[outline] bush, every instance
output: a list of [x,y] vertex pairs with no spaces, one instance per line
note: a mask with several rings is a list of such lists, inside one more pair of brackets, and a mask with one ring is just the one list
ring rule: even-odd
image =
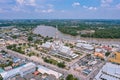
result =
[[57,64],[58,67],[63,68],[65,67],[65,64],[62,62],[61,62]]
[[66,78],[66,80],[79,80],[72,75],[72,74],[69,74]]
[[110,54],[110,52],[106,52],[105,55],[105,56],[109,56]]

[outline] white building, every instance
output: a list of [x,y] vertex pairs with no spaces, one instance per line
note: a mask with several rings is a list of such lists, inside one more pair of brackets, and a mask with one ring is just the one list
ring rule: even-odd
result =
[[0,45],[5,45],[5,40],[4,39],[0,39]]
[[8,71],[3,71],[5,72],[0,73],[3,78],[3,80],[8,80],[10,78],[14,77],[19,74],[21,77],[22,77],[27,74],[35,71],[36,67],[36,65],[35,64],[31,62],[32,63],[28,63],[22,66]]
[[77,42],[76,47],[88,50],[93,50],[95,48],[91,45],[86,43],[78,43]]
[[33,63],[29,63],[21,67],[20,72],[21,77],[22,77],[27,74],[35,71],[36,69],[36,65]]
[[38,71],[43,74],[45,74],[45,73],[49,75],[54,75],[58,80],[62,75],[62,74],[53,70],[49,69],[46,67],[39,65],[38,67]]
[[64,46],[64,44],[60,41],[56,41],[52,42],[47,42],[44,44],[42,44],[42,47],[56,51],[60,52],[57,54],[63,57],[69,58],[73,58],[73,59],[77,57],[78,57],[78,55],[74,53],[73,52],[70,47]]
[[106,63],[97,75],[96,74],[95,80],[120,80],[120,65],[110,63]]
[[87,43],[87,41],[83,40],[77,40],[77,43]]

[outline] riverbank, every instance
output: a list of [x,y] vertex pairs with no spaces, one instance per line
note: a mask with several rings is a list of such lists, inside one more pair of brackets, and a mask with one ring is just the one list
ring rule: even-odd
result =
[[57,31],[57,37],[58,35],[59,39],[71,40],[76,41],[77,40],[81,40],[79,39],[87,41],[91,43],[104,44],[116,44],[120,45],[120,39],[105,39],[101,38],[103,39],[99,38],[85,38],[78,36],[73,36],[66,34],[63,33],[58,30],[55,30],[57,29],[51,26],[47,26],[41,25],[39,26],[37,26],[37,27],[33,29],[33,33],[36,34],[41,34],[42,36],[46,36],[53,37],[54,38]]

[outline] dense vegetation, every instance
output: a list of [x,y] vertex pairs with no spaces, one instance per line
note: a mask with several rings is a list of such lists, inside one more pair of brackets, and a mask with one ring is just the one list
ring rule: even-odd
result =
[[[1,25],[0,23],[1,28],[2,27],[5,26],[11,26],[20,27],[18,28],[22,27],[27,28],[27,27],[31,27],[31,29],[37,26],[38,25],[46,25],[55,27],[57,25],[59,30],[64,33],[67,34],[73,35],[74,36],[79,35],[83,37],[87,37],[102,38],[120,38],[120,20],[0,20]],[[86,34],[82,34],[79,32],[83,30],[95,30],[95,33],[91,34],[87,33]],[[15,36],[12,37],[16,38]]]
[[2,76],[0,74],[0,80],[3,80]]
[[66,78],[66,80],[79,80],[72,75],[72,74],[69,74]]
[[78,35],[77,30],[75,28],[71,27],[59,27],[58,30],[66,34],[70,34],[70,35],[74,36]]
[[110,54],[110,52],[106,52],[105,55],[105,56],[109,56]]
[[53,59],[44,58],[44,61],[51,64],[56,65],[61,68],[65,68],[65,63],[63,62],[59,62]]
[[120,38],[120,34],[119,36],[120,32],[120,28],[115,29],[117,28],[109,28],[107,29],[100,29],[96,30],[94,34],[83,34],[80,36],[84,37],[88,37],[101,38],[113,38],[111,39],[116,38]]
[[8,60],[6,65],[6,63],[4,63],[0,64],[0,67],[4,69],[4,67],[11,66],[12,66],[13,62]]
[[7,50],[8,49],[18,52],[22,54],[24,54],[24,50],[23,52],[22,47],[18,47],[16,46],[18,45],[15,44],[7,46]]

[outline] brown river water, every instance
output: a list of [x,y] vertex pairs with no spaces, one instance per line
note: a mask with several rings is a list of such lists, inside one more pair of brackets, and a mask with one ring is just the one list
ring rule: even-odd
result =
[[84,40],[90,43],[95,43],[102,44],[106,44],[110,45],[111,44],[115,44],[120,45],[120,39],[106,39],[92,38],[85,38],[78,36],[73,36],[66,34],[63,33],[57,30],[56,28],[49,26],[39,25],[41,26],[37,26],[33,31],[33,33],[37,34],[41,34],[43,36],[55,37],[56,32],[58,35],[59,39],[61,39],[65,40],[63,39],[68,40],[76,41],[79,40]]

